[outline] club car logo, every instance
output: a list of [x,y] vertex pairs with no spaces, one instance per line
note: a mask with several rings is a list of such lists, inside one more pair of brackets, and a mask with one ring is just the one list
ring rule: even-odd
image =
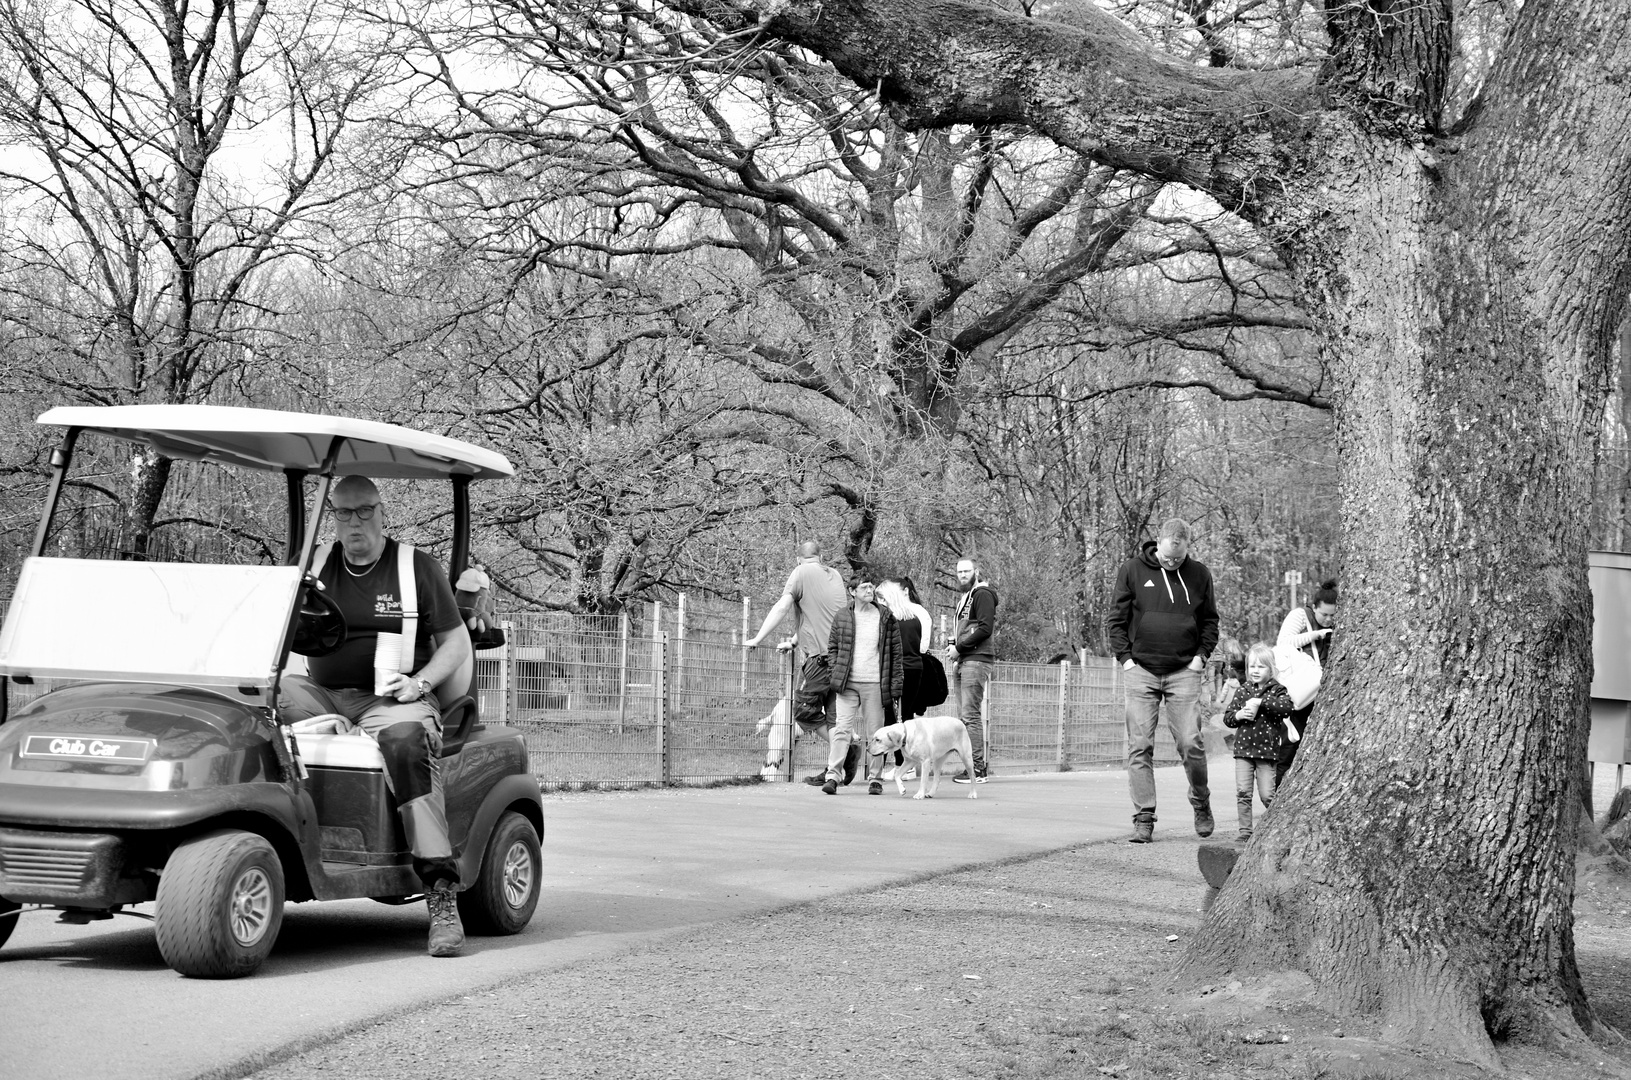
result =
[[153,742],[146,740],[110,738],[70,735],[36,734],[27,736],[20,756],[27,758],[83,761],[116,764],[144,764],[153,750]]

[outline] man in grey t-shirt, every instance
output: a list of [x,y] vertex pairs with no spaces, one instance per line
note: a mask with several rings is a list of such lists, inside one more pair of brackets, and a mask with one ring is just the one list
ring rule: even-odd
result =
[[[790,611],[794,617],[794,637],[777,645],[782,649],[793,648],[795,677],[802,673],[803,664],[811,657],[826,652],[834,615],[849,602],[841,573],[822,562],[820,544],[807,540],[798,546],[799,561],[788,577],[782,594],[767,614],[757,634],[743,643],[746,648],[755,648],[776,629]],[[780,766],[782,752],[786,749],[785,725],[772,727],[767,769]],[[854,765],[846,760],[846,776],[853,776]],[[830,695],[826,708],[831,713],[835,705]],[[810,782],[818,784],[824,781],[824,772]]]

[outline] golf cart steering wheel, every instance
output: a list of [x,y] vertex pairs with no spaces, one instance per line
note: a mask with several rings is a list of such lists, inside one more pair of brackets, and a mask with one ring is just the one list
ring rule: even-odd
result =
[[310,657],[328,655],[336,651],[346,640],[347,626],[344,615],[337,603],[309,577],[301,586],[294,639],[291,647],[294,652]]

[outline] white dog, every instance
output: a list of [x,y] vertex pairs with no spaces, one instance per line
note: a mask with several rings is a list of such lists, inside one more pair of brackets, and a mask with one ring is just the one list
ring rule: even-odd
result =
[[[870,740],[868,752],[876,756],[902,751],[906,761],[917,761],[919,786],[915,799],[932,798],[938,788],[944,761],[954,751],[961,756],[965,768],[972,774],[974,766],[970,739],[966,727],[959,718],[948,716],[925,716],[910,719],[905,722],[884,726]],[[904,796],[906,784],[897,771],[896,782],[898,793]],[[968,798],[977,798],[976,786],[970,783]]]
[[[764,778],[778,778],[789,744],[791,726],[788,722],[788,701],[784,698],[779,701],[769,714],[757,722],[755,732],[762,735],[768,731],[767,757],[761,773]],[[797,735],[793,733],[792,738],[796,742]]]

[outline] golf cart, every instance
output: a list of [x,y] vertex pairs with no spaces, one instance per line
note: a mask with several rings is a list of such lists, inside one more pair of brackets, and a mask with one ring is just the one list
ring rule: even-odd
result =
[[[470,481],[514,475],[504,456],[454,439],[375,422],[259,409],[179,405],[52,408],[38,422],[65,428],[41,518],[0,635],[0,945],[34,908],[59,910],[61,923],[88,923],[151,900],[158,947],[169,966],[186,976],[231,977],[251,974],[272,950],[286,902],[367,897],[404,904],[421,891],[376,743],[365,735],[297,732],[278,715],[277,685],[291,663],[337,649],[346,636],[343,615],[316,580],[312,562],[322,510],[336,476],[450,481],[454,500],[450,576],[456,581],[470,558]],[[145,445],[168,458],[284,473],[288,518],[282,565],[237,565],[47,557],[52,530],[77,441],[91,434]],[[543,807],[520,732],[482,723],[471,689],[473,660],[437,689],[444,720],[441,761],[448,828],[461,874],[460,915],[473,933],[515,934],[529,922],[539,897]],[[6,712],[13,688],[48,680],[55,688]]]

